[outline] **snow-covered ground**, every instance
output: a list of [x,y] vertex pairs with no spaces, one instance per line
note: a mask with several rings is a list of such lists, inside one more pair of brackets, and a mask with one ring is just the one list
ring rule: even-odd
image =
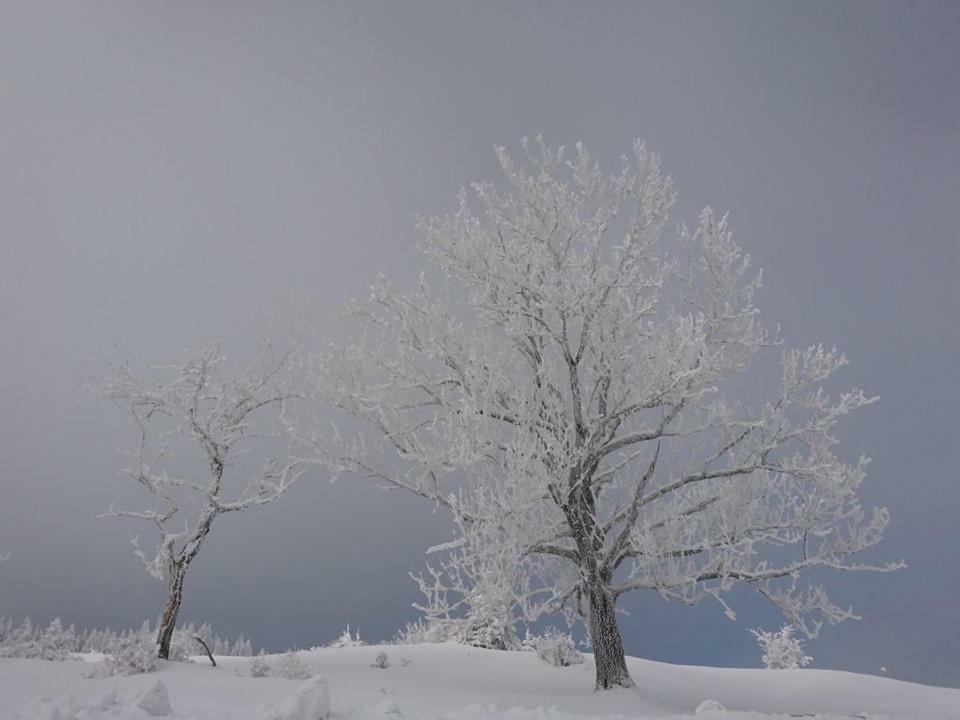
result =
[[[757,720],[795,716],[893,718],[960,718],[960,690],[932,687],[837,671],[724,669],[670,665],[631,658],[628,662],[638,690],[593,693],[593,663],[563,668],[548,666],[531,653],[494,651],[449,644],[408,646],[370,646],[309,651],[301,654],[321,670],[329,688],[330,717],[334,720],[568,720],[695,716],[700,720]],[[167,663],[159,673],[89,680],[81,674],[92,667],[89,659],[60,662],[12,659],[0,660],[0,718],[22,720],[150,720],[161,715],[173,719],[224,720],[280,717],[298,704],[316,716],[324,704],[319,682],[300,690],[306,681],[269,677],[256,678],[237,675],[237,666],[249,666],[250,658],[221,658],[216,669],[200,658],[194,663]],[[382,670],[371,665],[380,650],[388,654],[390,666]]]

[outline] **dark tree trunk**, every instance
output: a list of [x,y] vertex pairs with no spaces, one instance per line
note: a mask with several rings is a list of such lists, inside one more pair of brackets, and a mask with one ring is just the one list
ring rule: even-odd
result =
[[589,593],[590,610],[589,619],[589,633],[594,652],[596,671],[595,690],[605,690],[615,688],[630,688],[634,686],[626,666],[623,644],[615,616],[615,602],[607,590],[600,582],[592,584]]
[[182,600],[184,578],[186,565],[178,565],[172,570],[169,583],[167,599],[159,622],[157,639],[158,657],[165,660],[169,659],[170,646],[178,614]]
[[[167,600],[159,622],[157,642],[159,659],[169,659],[170,646],[182,600],[184,577],[188,567],[198,553],[202,543],[210,530],[214,519],[222,511],[212,505],[206,508],[199,519],[197,527],[178,555],[170,563],[169,572],[170,578],[169,582]],[[214,468],[216,481],[222,473],[222,463],[218,460]]]
[[201,637],[197,636],[193,639],[202,646],[211,663],[213,667],[217,666],[215,659],[209,647],[205,641]]

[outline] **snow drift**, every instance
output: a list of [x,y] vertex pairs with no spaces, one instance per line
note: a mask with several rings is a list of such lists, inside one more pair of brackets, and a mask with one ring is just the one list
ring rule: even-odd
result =
[[[960,720],[960,690],[932,687],[838,671],[810,670],[725,669],[672,665],[631,658],[628,666],[638,688],[594,693],[592,656],[586,654],[584,664],[556,668],[540,660],[535,653],[492,651],[452,644],[329,648],[302,652],[303,657],[323,673],[305,681],[237,674],[251,658],[220,657],[216,669],[204,662],[162,664],[160,672],[143,675],[85,679],[81,675],[89,662],[0,659],[0,720],[187,720],[328,720],[622,720],[647,717],[692,718],[699,720],[780,720],[800,716],[834,720],[839,718]],[[391,662],[386,669],[371,666],[379,652],[388,652]]]

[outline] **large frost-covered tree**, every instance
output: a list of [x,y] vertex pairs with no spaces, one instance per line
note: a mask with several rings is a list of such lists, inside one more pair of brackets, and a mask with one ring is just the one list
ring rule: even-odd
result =
[[425,279],[411,292],[395,291],[381,276],[367,301],[349,307],[366,327],[352,342],[332,344],[314,374],[317,394],[351,419],[347,425],[313,439],[327,465],[426,497],[453,512],[460,532],[447,562],[424,588],[436,596],[451,588],[473,609],[494,598],[506,623],[561,604],[584,621],[595,653],[597,689],[631,685],[614,609],[621,594],[646,589],[688,604],[715,597],[732,616],[721,595],[738,583],[750,584],[809,635],[852,614],[832,603],[821,586],[800,584],[801,573],[816,567],[838,570],[891,569],[857,562],[850,557],[878,542],[889,518],[885,508],[865,513],[857,496],[868,459],[846,462],[836,454],[835,425],[842,416],[875,400],[857,389],[831,396],[820,386],[847,361],[838,351],[820,346],[781,352],[781,382],[765,399],[742,405],[726,397],[758,352],[780,343],[766,333],[753,300],[761,282],[729,231],[726,219],[705,208],[692,230],[682,226],[669,241],[664,230],[676,195],[656,156],[638,142],[615,173],[606,175],[579,144],[571,155],[538,142],[523,144],[526,158],[519,162],[498,148],[504,183],[481,182],[462,192],[456,213],[422,220],[423,250],[450,287],[434,292]]
[[[106,515],[148,521],[159,535],[155,554],[151,557],[134,537],[135,552],[151,575],[167,581],[167,596],[160,616],[157,638],[157,656],[167,660],[181,602],[186,573],[219,516],[274,502],[303,474],[303,463],[294,449],[290,422],[295,415],[290,406],[303,398],[299,378],[303,363],[303,333],[297,330],[290,342],[279,345],[268,339],[261,340],[255,361],[243,367],[231,365],[217,343],[190,353],[178,364],[155,368],[153,377],[136,374],[126,361],[117,361],[105,375],[89,379],[86,384],[95,396],[115,404],[127,414],[137,431],[137,441],[129,453],[131,465],[122,472],[138,483],[152,499],[152,508],[134,511],[110,509]],[[228,479],[246,470],[236,464],[241,456],[258,446],[268,457],[245,485]]]

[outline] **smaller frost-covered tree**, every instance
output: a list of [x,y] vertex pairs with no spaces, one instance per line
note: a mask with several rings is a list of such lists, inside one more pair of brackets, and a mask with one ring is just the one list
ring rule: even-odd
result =
[[245,638],[245,637],[242,633],[233,645],[230,654],[241,657],[249,657],[253,655],[253,649],[251,641]]
[[426,574],[411,574],[425,598],[425,603],[413,605],[425,614],[429,636],[436,641],[450,640],[491,649],[515,649],[520,644],[516,634],[516,625],[532,623],[555,604],[555,593],[540,579],[535,563],[524,564],[522,556],[510,541],[511,533],[505,524],[511,516],[504,516],[504,523],[479,523],[457,518],[458,535],[454,541],[432,547],[426,552],[439,558],[428,565]]
[[795,669],[804,667],[810,663],[813,658],[805,654],[803,640],[793,635],[795,629],[789,625],[784,625],[778,632],[770,632],[759,629],[750,630],[763,652],[761,659],[767,669]]
[[[156,552],[151,558],[134,538],[135,551],[151,575],[168,583],[167,595],[160,618],[156,643],[159,658],[169,659],[171,641],[183,595],[184,577],[216,520],[221,515],[247,510],[279,500],[303,473],[290,430],[295,413],[292,406],[302,399],[297,378],[302,358],[304,331],[297,329],[289,342],[281,346],[266,338],[260,341],[256,360],[247,367],[230,366],[218,343],[188,354],[180,363],[156,368],[157,377],[152,380],[134,372],[126,362],[117,362],[106,375],[89,379],[85,384],[94,396],[112,403],[124,411],[137,429],[137,441],[129,456],[132,464],[122,472],[138,483],[152,499],[152,508],[136,511],[109,511],[104,515],[137,519],[151,523],[158,535]],[[271,454],[245,489],[230,487],[228,475],[241,455],[252,450],[255,443],[266,446]],[[202,467],[184,471],[175,454],[178,447],[200,455]]]

